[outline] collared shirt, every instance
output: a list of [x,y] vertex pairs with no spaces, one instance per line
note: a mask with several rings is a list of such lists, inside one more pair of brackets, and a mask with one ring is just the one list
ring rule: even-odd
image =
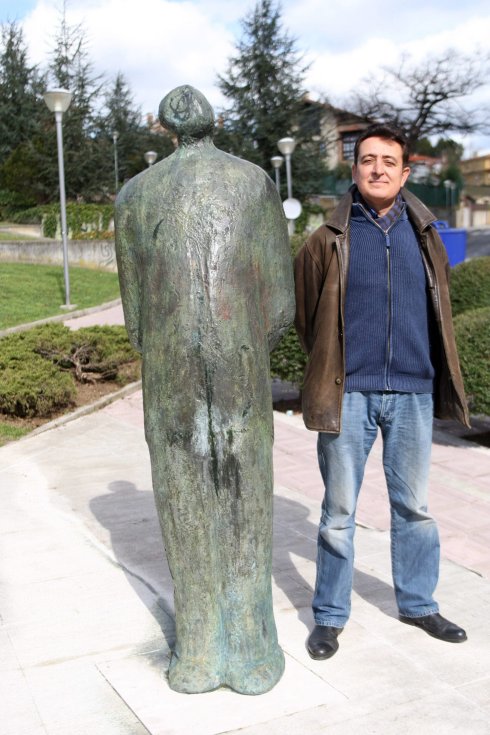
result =
[[353,200],[354,202],[362,205],[366,211],[376,222],[380,226],[382,230],[386,232],[389,228],[397,219],[405,208],[405,203],[400,192],[396,196],[394,203],[388,212],[382,217],[371,207],[369,206],[360,193],[356,186],[353,192]]

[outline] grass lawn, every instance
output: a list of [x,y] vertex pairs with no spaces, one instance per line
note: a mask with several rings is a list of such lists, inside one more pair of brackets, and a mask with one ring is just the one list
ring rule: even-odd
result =
[[33,236],[21,235],[8,232],[4,232],[0,231],[0,241],[24,241],[34,239],[38,239]]
[[31,429],[28,427],[25,428],[16,426],[0,420],[0,446],[2,446],[10,441],[17,439],[29,433]]
[[[59,307],[65,303],[63,267],[57,266],[10,263],[0,263],[0,329],[6,328],[60,314],[70,314]],[[79,309],[97,305],[118,298],[120,294],[117,274],[113,273],[78,267],[70,267],[70,301]]]

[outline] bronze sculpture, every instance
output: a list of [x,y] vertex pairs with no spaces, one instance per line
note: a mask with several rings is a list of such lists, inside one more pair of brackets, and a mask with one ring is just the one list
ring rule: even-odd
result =
[[150,452],[154,493],[174,588],[176,620],[176,643],[169,669],[169,686],[182,692],[203,692],[225,685],[240,693],[257,694],[268,690],[280,679],[285,661],[278,643],[272,608],[271,579],[272,555],[272,410],[269,373],[269,352],[286,330],[294,317],[293,279],[287,228],[279,198],[271,180],[259,167],[218,150],[212,140],[215,113],[200,91],[186,85],[172,91],[161,101],[159,113],[163,126],[177,134],[179,145],[174,153],[132,179],[122,189],[116,202],[116,251],[126,326],[133,345],[142,352],[145,433]]

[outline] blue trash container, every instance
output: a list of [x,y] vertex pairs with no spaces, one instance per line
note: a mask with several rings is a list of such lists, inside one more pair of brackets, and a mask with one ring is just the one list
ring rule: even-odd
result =
[[465,260],[466,254],[467,231],[465,229],[448,227],[447,222],[438,219],[434,224],[446,248],[450,266],[452,267]]

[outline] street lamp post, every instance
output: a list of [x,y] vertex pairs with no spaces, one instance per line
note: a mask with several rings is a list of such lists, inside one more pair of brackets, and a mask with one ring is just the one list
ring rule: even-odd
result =
[[270,161],[275,171],[275,179],[276,187],[279,194],[280,192],[280,169],[284,160],[283,156],[272,156]]
[[114,154],[114,158],[115,180],[115,193],[117,196],[119,179],[118,170],[118,156],[117,143],[119,135],[120,134],[116,131],[113,132]]
[[158,153],[150,149],[150,151],[145,152],[144,156],[145,160],[148,165],[149,168],[156,161]]
[[68,264],[67,230],[66,211],[66,201],[63,152],[62,121],[63,114],[68,110],[72,97],[72,93],[64,89],[54,89],[44,93],[44,100],[49,110],[55,114],[57,140],[60,198],[61,230],[62,234],[65,294],[65,304],[63,308],[74,308],[70,303],[70,288]]
[[302,209],[300,202],[292,197],[292,185],[291,158],[296,146],[296,141],[291,137],[285,137],[278,141],[278,148],[285,158],[286,162],[286,167],[287,187],[288,197],[283,203],[284,212],[288,221],[288,231],[291,236],[294,232],[294,222],[301,213]]
[[291,156],[295,149],[296,145],[295,140],[291,137],[286,137],[279,140],[277,145],[280,151],[284,156],[286,161],[286,168],[287,186],[288,198],[292,198],[292,185],[291,162]]
[[456,188],[456,184],[453,180],[446,179],[443,183],[446,190],[446,207],[448,211],[448,215],[449,227],[453,226],[453,216],[454,198],[455,200],[454,193]]

